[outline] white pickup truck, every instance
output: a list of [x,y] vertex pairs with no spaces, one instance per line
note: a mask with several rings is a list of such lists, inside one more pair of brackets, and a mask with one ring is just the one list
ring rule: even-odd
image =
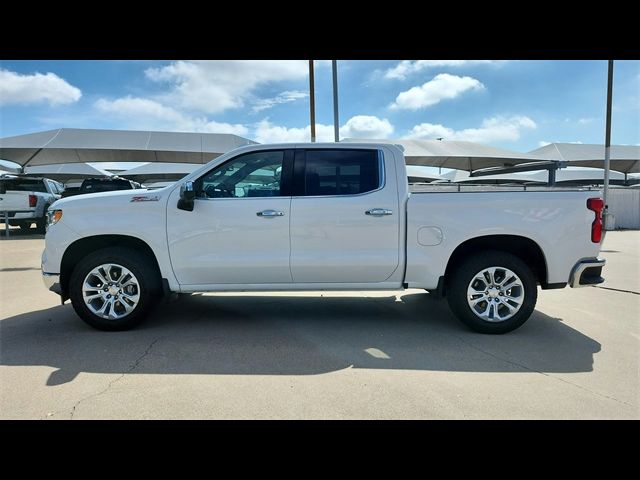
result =
[[538,284],[543,289],[600,284],[604,260],[598,258],[602,233],[602,201],[596,191],[540,188],[533,190],[469,187],[423,187],[410,193],[402,149],[389,144],[311,144],[249,145],[224,154],[173,185],[157,190],[119,191],[61,199],[51,206],[42,263],[45,286],[71,301],[77,314],[91,326],[108,331],[131,328],[143,319],[162,294],[213,291],[388,290],[416,287],[447,298],[453,312],[468,326],[483,333],[506,333],[525,323],[535,308]]
[[8,175],[2,175],[0,179],[0,221],[5,222],[7,216],[10,225],[16,225],[25,230],[29,230],[34,222],[38,231],[44,234],[46,222],[46,212],[48,207],[61,197],[64,187],[59,183],[53,180],[45,178]]

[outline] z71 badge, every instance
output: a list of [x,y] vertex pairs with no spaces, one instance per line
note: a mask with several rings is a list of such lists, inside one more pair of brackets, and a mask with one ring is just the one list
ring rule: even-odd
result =
[[130,202],[142,202],[155,201],[159,201],[160,196],[156,195],[151,196],[147,195],[142,195],[144,196],[135,196],[131,198]]

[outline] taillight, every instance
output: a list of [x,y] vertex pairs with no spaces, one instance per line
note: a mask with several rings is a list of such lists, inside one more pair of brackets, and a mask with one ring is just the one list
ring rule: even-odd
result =
[[29,207],[36,207],[37,203],[37,196],[35,195],[30,194],[29,197]]
[[591,231],[591,241],[594,243],[600,243],[602,237],[603,225],[602,214],[604,207],[604,203],[603,199],[599,198],[589,198],[587,201],[587,208],[595,212],[595,218],[592,224]]

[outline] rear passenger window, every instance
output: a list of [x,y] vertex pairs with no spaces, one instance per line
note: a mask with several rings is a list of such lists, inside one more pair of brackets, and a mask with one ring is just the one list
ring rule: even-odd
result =
[[305,188],[305,195],[309,196],[330,195],[350,195],[364,193],[380,188],[380,164],[377,150],[351,150],[347,149],[327,150],[310,149],[306,151]]

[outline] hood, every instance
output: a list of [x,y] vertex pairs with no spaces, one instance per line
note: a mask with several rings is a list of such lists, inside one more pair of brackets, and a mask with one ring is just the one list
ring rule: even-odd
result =
[[158,189],[142,189],[122,190],[106,192],[83,194],[60,199],[55,202],[51,205],[50,209],[63,209],[78,206],[87,207],[93,205],[100,206],[104,208],[109,205],[120,205],[124,203],[147,202],[154,202],[159,201],[171,191],[171,186]]

